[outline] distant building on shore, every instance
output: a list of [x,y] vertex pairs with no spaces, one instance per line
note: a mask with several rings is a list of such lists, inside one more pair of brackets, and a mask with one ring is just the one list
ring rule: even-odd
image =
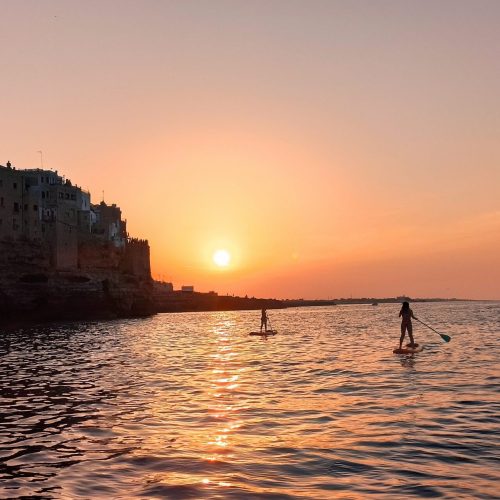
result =
[[126,228],[126,221],[122,220],[120,208],[115,204],[107,205],[104,201],[96,205],[91,204],[91,194],[54,171],[41,169],[17,169],[8,162],[5,166],[0,165],[0,241],[12,241],[14,250],[17,242],[30,242],[49,248],[51,267],[57,270],[88,269],[102,269],[118,270],[138,276],[150,278],[150,253],[148,241],[129,237]]

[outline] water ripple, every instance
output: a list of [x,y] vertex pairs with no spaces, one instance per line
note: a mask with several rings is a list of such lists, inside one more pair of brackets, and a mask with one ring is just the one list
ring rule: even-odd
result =
[[456,303],[414,304],[419,316],[454,338],[450,344],[443,344],[435,334],[417,327],[415,334],[427,347],[415,356],[394,356],[391,351],[398,338],[397,306],[344,306],[271,311],[272,321],[280,335],[266,340],[247,336],[260,319],[255,312],[164,314],[149,319],[65,324],[6,332],[0,336],[0,498],[214,498],[237,499],[498,498],[500,399],[499,341],[500,303]]

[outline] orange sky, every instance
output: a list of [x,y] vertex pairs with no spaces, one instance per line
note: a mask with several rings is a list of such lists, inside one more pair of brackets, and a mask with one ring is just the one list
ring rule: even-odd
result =
[[[267,297],[444,296],[500,299],[500,3],[495,1],[311,1],[98,1],[3,1],[1,5],[0,160],[25,168],[40,166],[37,150],[44,150],[44,163],[92,191],[94,203],[100,201],[104,189],[106,201],[120,204],[132,235],[150,239],[153,274],[173,282],[176,288],[191,283],[196,289]],[[220,247],[233,254],[230,266],[217,270],[210,256]]]

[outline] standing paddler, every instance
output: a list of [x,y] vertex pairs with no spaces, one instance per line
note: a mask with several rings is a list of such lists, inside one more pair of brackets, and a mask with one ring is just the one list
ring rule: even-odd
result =
[[412,318],[418,320],[413,314],[412,310],[409,306],[409,302],[404,301],[398,317],[402,317],[401,330],[401,335],[399,344],[399,348],[401,350],[406,331],[407,331],[410,339],[410,344],[407,346],[412,348],[416,347],[413,336],[412,322],[411,320]]
[[267,312],[265,308],[262,308],[261,313],[261,323],[260,330],[262,333],[262,329],[264,326],[264,331],[267,331],[267,320],[268,322]]

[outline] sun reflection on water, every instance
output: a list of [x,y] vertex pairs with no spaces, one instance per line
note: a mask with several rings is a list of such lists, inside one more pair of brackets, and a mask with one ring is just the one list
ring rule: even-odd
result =
[[[215,421],[214,427],[207,429],[204,458],[208,462],[226,461],[235,458],[235,448],[232,438],[232,433],[243,425],[237,415],[240,408],[241,396],[237,391],[241,383],[240,377],[244,369],[238,357],[237,343],[232,341],[232,330],[234,326],[231,321],[223,321],[213,327],[211,333],[213,339],[212,344],[215,350],[209,357],[211,361],[209,371],[207,392],[208,406],[207,411]],[[231,484],[223,481],[219,484]]]

